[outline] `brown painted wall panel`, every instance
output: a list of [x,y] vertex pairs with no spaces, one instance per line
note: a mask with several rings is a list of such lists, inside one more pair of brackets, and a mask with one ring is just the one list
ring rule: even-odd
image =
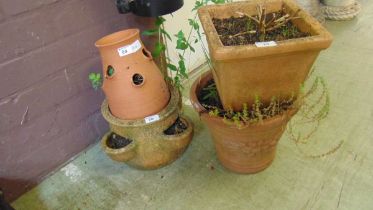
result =
[[[101,37],[122,29],[131,27],[150,28],[153,24],[153,19],[136,17],[132,15],[121,15],[117,13],[113,0],[0,0],[0,141],[0,187],[5,189],[6,195],[11,201],[39,182],[42,178],[91,144],[96,142],[99,138],[108,128],[107,124],[100,115],[99,109],[104,96],[101,90],[95,91],[91,88],[87,78],[90,71],[101,72],[101,64],[98,51],[94,46],[94,42]],[[153,40],[144,40],[147,45],[151,44]]]
[[[60,104],[71,96],[82,93],[82,91],[85,91],[90,84],[86,77],[90,71],[96,70],[100,63],[98,56],[94,56],[81,63],[80,63],[62,71],[58,71],[53,77],[42,81],[34,86],[3,100],[3,103],[0,102],[0,110],[2,110],[2,121],[0,121],[0,132],[2,133],[21,126],[21,122],[27,109],[27,116],[25,116],[25,120],[29,121],[33,121],[50,110],[51,109],[55,109],[56,105]],[[101,92],[102,91],[97,91],[98,96]],[[56,93],[56,89],[60,90]],[[55,97],[57,93],[59,97]]]
[[[105,11],[112,10],[112,4],[108,4],[107,1],[97,0],[71,0],[73,1],[61,2],[47,7],[41,8],[36,12],[26,14],[15,18],[0,25],[2,37],[4,37],[0,44],[3,54],[0,58],[0,63],[5,60],[9,60],[29,52],[32,50],[45,46],[61,38],[78,33],[83,30],[94,27],[107,21],[107,19],[114,17],[109,13],[97,15],[97,11],[96,7],[90,8],[92,4],[98,6]],[[76,14],[80,14],[77,18]]]
[[[17,171],[6,171],[8,167],[19,168],[18,162],[29,159],[33,152],[57,138],[64,135],[79,125],[79,124],[90,116],[98,111],[98,106],[97,108],[98,100],[102,97],[95,97],[95,93],[90,92],[88,93],[83,93],[69,100],[64,104],[59,105],[56,109],[47,113],[31,123],[26,123],[24,127],[14,129],[9,132],[2,135],[2,138],[12,141],[5,144],[0,147],[0,154],[6,158],[2,160],[2,166],[0,170],[0,174],[5,173],[12,176],[16,175],[21,177],[22,173]],[[85,110],[85,113],[79,112],[81,110]]]
[[10,15],[14,15],[27,11],[40,7],[40,6],[49,4],[55,2],[60,1],[58,0],[32,0],[34,1],[26,0],[10,0],[12,1],[6,0],[0,0],[0,4],[6,13]]
[[0,23],[4,20],[4,16],[2,12],[0,10]]
[[[18,194],[18,191],[26,191],[40,181],[39,177],[49,173],[51,168],[56,168],[72,157],[70,153],[77,154],[91,143],[92,139],[96,139],[104,130],[108,129],[106,123],[104,123],[98,111],[95,115],[91,115],[88,119],[83,121],[73,129],[69,131],[64,135],[56,138],[54,138],[42,145],[38,148],[30,152],[22,159],[18,160],[16,164],[11,168],[12,174],[11,176],[3,177],[0,178],[0,182],[5,189],[9,188],[17,188],[17,194],[14,194],[14,190],[10,189],[6,195],[13,197]],[[96,127],[102,128],[98,131]],[[58,150],[50,148],[58,148]],[[28,173],[25,173],[26,169]]]
[[97,56],[98,53],[93,44],[97,37],[97,35],[103,36],[105,31],[108,31],[110,27],[113,28],[119,25],[121,21],[115,18],[115,20],[107,21],[107,25],[99,25],[72,36],[69,36],[55,42],[43,48],[38,49],[22,57],[0,64],[1,72],[4,78],[10,78],[0,83],[0,98],[6,97],[10,89],[15,92],[21,89],[28,87],[34,83],[39,81],[45,77],[58,71],[63,70],[68,67],[79,63],[83,60],[93,56]]

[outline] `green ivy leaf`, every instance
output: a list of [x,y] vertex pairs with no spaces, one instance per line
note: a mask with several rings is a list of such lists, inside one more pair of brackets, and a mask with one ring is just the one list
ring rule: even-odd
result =
[[170,70],[175,71],[177,71],[177,67],[174,65],[170,63],[168,63],[167,66]]
[[181,88],[180,82],[180,78],[177,76],[175,76],[174,79],[174,84],[177,88]]
[[90,73],[89,76],[89,80],[91,80],[91,81],[95,79],[96,78],[96,74],[94,73]]
[[160,26],[167,20],[163,18],[164,17],[159,16],[156,18],[155,25],[159,27]]
[[215,4],[222,4],[227,2],[224,0],[210,0]]
[[191,10],[193,11],[197,10],[204,5],[203,1],[196,1],[195,4],[194,8]]
[[177,41],[176,49],[184,50],[188,48],[189,44],[187,42],[185,38],[185,36],[182,30],[180,30],[175,36],[178,38]]
[[188,44],[185,42],[181,40],[177,40],[177,44],[176,49],[184,50],[188,48]]
[[101,78],[101,74],[99,73],[92,73],[94,72],[90,73],[88,77],[91,83],[92,87],[96,90],[100,87],[102,83]]
[[177,38],[180,39],[185,39],[185,36],[183,31],[181,29],[176,35]]
[[153,52],[152,51],[152,56],[156,58],[157,57],[159,57],[162,52],[166,50],[166,46],[162,43],[158,42],[156,42],[155,48]]
[[179,63],[179,71],[182,76],[186,78],[188,77],[187,73],[186,72],[186,68],[184,60],[179,60],[178,65]]
[[147,36],[152,36],[158,34],[158,29],[151,29],[147,30],[144,30],[142,33],[142,35]]
[[198,22],[192,19],[188,19],[189,23],[189,25],[193,27],[194,30],[199,30],[199,26]]
[[161,33],[162,33],[171,41],[172,41],[171,37],[168,32],[167,33],[164,29],[160,29]]

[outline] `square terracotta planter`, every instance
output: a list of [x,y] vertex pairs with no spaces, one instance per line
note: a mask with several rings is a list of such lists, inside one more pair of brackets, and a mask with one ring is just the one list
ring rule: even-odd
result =
[[[254,0],[247,2],[241,2],[218,5],[210,5],[199,9],[198,13],[207,38],[211,58],[213,65],[213,76],[224,108],[230,107],[237,111],[242,109],[243,103],[252,104],[257,94],[263,102],[270,101],[273,96],[278,97],[289,97],[293,94],[297,94],[300,86],[306,78],[314,62],[317,58],[321,50],[328,48],[332,41],[332,36],[319,22],[301,8],[292,0]],[[309,32],[312,36],[301,38],[293,39],[282,41],[278,41],[276,46],[268,47],[257,47],[256,45],[224,46],[219,37],[212,21],[213,18],[227,18],[233,16],[238,16],[236,12],[242,12],[254,16],[256,15],[256,8],[258,4],[266,5],[267,13],[278,11],[284,7],[286,12],[291,15],[300,10],[297,15],[301,19],[295,19],[291,21],[303,32]]]

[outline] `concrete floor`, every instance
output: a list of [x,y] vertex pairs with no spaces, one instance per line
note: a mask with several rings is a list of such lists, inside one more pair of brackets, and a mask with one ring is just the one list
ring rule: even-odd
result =
[[[331,48],[321,54],[316,64],[316,74],[325,78],[328,83],[331,100],[330,112],[308,144],[297,147],[286,132],[279,143],[276,160],[266,171],[253,175],[241,175],[232,173],[224,169],[217,160],[211,138],[206,128],[185,99],[185,112],[195,122],[195,134],[192,144],[181,158],[169,166],[153,171],[140,171],[112,161],[102,152],[98,144],[91,148],[32,190],[25,194],[12,204],[18,210],[64,209],[68,210],[81,209],[163,209],[214,209],[357,209],[361,210],[373,208],[373,91],[373,2],[369,0],[362,0],[363,10],[357,19],[346,22],[327,22],[326,26],[333,34],[335,39]],[[311,158],[306,155],[322,153],[338,145],[341,141],[345,142],[335,153],[321,158]],[[301,130],[306,128],[296,128]]]

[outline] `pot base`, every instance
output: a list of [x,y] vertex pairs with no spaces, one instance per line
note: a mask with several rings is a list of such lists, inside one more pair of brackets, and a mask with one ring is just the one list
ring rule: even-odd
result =
[[272,151],[267,154],[267,158],[264,160],[258,160],[258,162],[254,163],[240,162],[236,162],[229,159],[227,159],[223,157],[218,154],[218,158],[222,165],[227,169],[231,171],[236,173],[247,174],[252,174],[260,172],[264,170],[270,166],[274,160],[276,152],[275,148],[273,151]]
[[122,120],[113,116],[110,112],[106,100],[102,105],[101,110],[104,117],[109,123],[111,132],[132,140],[130,144],[123,148],[117,149],[112,149],[108,147],[106,143],[108,134],[103,137],[101,145],[104,151],[114,160],[125,163],[135,168],[148,170],[162,167],[171,163],[181,156],[188,146],[192,139],[193,135],[193,125],[191,121],[184,116],[180,116],[180,118],[187,127],[184,131],[178,134],[170,135],[164,134],[164,131],[168,129],[176,120],[179,116],[179,92],[176,90],[172,90],[171,97],[169,104],[160,112],[155,115],[139,120]]

